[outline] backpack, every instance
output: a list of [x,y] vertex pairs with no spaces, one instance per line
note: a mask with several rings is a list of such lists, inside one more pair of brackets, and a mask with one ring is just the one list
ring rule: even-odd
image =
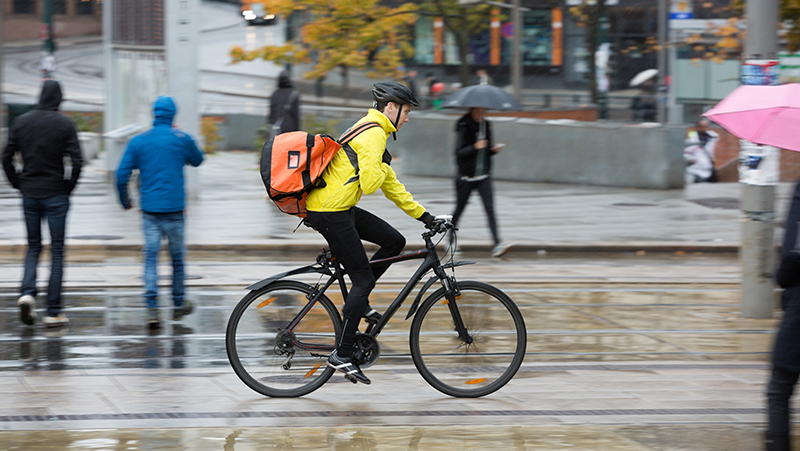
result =
[[343,149],[358,175],[358,161],[356,152],[347,144],[364,130],[381,126],[374,122],[365,122],[354,128],[348,129],[338,141],[328,135],[322,134],[318,135],[300,131],[288,132],[275,136],[265,143],[262,149],[260,167],[261,176],[269,197],[282,212],[303,218],[307,216],[306,201],[309,192],[315,188],[327,186],[321,176],[327,166],[339,150]]

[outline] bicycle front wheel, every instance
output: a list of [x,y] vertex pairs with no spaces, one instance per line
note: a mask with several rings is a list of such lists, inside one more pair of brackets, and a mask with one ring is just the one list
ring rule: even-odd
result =
[[[522,315],[518,308],[508,296],[496,287],[481,282],[467,281],[458,283],[460,294],[456,299],[455,306],[449,304],[443,288],[438,289],[425,300],[416,314],[410,330],[410,345],[413,361],[423,378],[437,390],[455,397],[478,397],[487,395],[503,387],[517,372],[523,360],[526,348],[526,331]],[[456,317],[460,317],[466,331],[466,336],[460,336],[456,328]]]
[[280,281],[247,294],[237,305],[231,315],[226,329],[226,347],[229,360],[236,374],[244,383],[257,392],[270,397],[296,397],[305,395],[317,389],[330,378],[334,370],[326,365],[327,357],[333,350],[341,333],[341,321],[337,308],[324,294],[303,314],[308,305],[313,288],[307,284],[295,281]]

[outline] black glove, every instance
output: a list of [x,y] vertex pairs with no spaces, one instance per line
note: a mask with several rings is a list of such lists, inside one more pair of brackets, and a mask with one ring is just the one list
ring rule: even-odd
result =
[[391,166],[392,157],[390,153],[388,151],[386,148],[382,156],[382,163],[384,163],[390,166]]
[[426,211],[418,218],[417,219],[422,222],[423,222],[426,228],[430,228],[433,223],[434,219],[435,221],[435,216]]

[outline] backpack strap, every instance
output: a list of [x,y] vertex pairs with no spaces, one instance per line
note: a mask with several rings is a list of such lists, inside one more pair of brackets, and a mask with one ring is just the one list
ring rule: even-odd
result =
[[307,152],[305,169],[301,173],[303,184],[305,186],[310,186],[312,182],[310,175],[310,171],[312,156],[312,148],[314,147],[316,135],[307,132],[306,144],[306,148]]
[[380,127],[379,123],[373,122],[365,122],[353,128],[348,129],[339,139],[337,142],[342,146],[349,160],[355,169],[356,178],[359,173],[358,159],[357,154],[353,148],[349,144],[349,142],[361,133],[371,128]]

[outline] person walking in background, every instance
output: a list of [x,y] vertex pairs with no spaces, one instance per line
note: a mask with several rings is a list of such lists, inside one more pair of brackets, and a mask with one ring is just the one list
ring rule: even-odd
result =
[[720,139],[718,133],[709,129],[710,123],[707,119],[702,119],[697,123],[696,130],[688,132],[686,142],[686,146],[684,150],[684,158],[687,164],[686,173],[686,179],[687,183],[707,182],[718,182],[714,160],[714,155],[716,144]]
[[480,69],[476,71],[476,76],[478,80],[478,84],[488,84],[493,85],[494,83],[493,79],[488,75],[487,71],[483,69]]
[[405,73],[403,77],[402,81],[411,91],[412,95],[416,97],[418,95],[417,88],[416,80],[418,75],[417,71],[412,69]]
[[[48,222],[50,237],[51,266],[47,295],[47,315],[42,322],[49,327],[58,327],[68,324],[68,319],[62,311],[62,291],[64,248],[66,219],[70,204],[69,197],[76,186],[82,167],[82,158],[75,125],[70,119],[58,111],[62,98],[62,93],[59,83],[53,80],[45,80],[37,108],[19,117],[11,124],[7,145],[2,156],[3,168],[12,186],[21,191],[23,199],[23,210],[26,223],[28,246],[20,297],[18,301],[21,321],[28,325],[34,324],[36,318],[37,268],[42,246],[41,226],[44,219]],[[65,175],[64,156],[70,156],[71,170],[68,179]],[[21,156],[22,166],[20,173],[14,166],[13,159],[18,152]]]
[[494,145],[490,123],[485,119],[486,109],[482,108],[471,108],[469,112],[462,116],[456,123],[456,146],[455,151],[457,167],[457,173],[455,182],[456,192],[456,206],[453,216],[453,224],[457,226],[459,220],[467,204],[472,191],[477,190],[483,203],[494,244],[492,252],[492,257],[500,257],[510,250],[510,245],[504,244],[500,240],[494,208],[493,190],[491,175],[491,162],[493,156],[503,148],[504,144]]
[[203,162],[203,155],[192,137],[172,125],[177,109],[172,97],[160,96],[155,100],[153,128],[135,137],[129,142],[116,173],[119,200],[125,210],[134,207],[128,194],[128,183],[133,170],[138,168],[144,240],[144,278],[145,288],[144,299],[148,308],[148,325],[152,330],[160,327],[157,297],[158,291],[157,259],[163,235],[167,238],[172,262],[172,298],[174,307],[172,319],[177,321],[193,311],[192,301],[184,299],[184,258],[185,254],[184,233],[185,188],[183,167],[188,164],[197,167]]
[[288,70],[284,70],[279,74],[278,83],[278,89],[273,92],[270,99],[270,110],[268,119],[268,123],[272,124],[272,136],[288,132],[300,130],[300,106],[299,93],[295,87]]
[[772,371],[767,390],[768,410],[768,426],[765,438],[766,451],[791,451],[791,442],[790,401],[800,373],[800,242],[798,236],[800,217],[800,182],[795,189],[785,226],[785,232],[781,254],[780,264],[776,274],[776,280],[779,286],[784,289],[781,298],[782,307],[784,314],[775,339],[772,357]]

